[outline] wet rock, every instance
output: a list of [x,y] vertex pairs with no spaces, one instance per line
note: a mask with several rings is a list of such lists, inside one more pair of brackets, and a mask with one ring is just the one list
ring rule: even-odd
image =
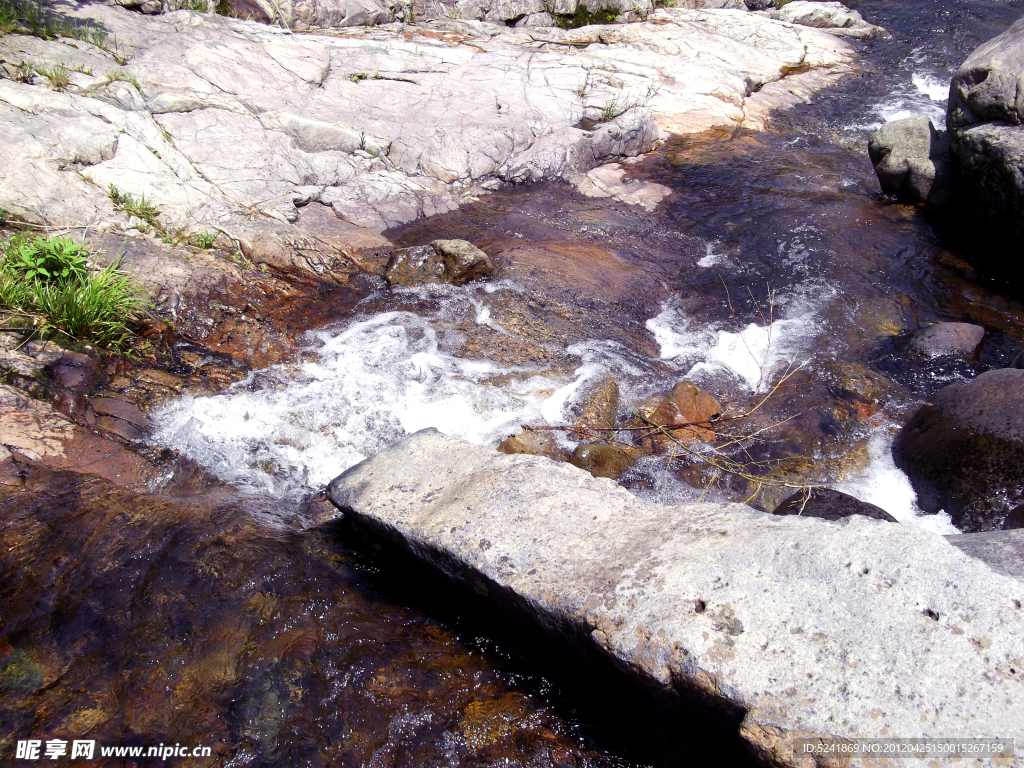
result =
[[69,351],[65,351],[58,360],[52,364],[52,371],[55,382],[59,385],[75,392],[85,394],[89,392],[94,384],[98,360],[95,356]]
[[898,384],[861,363],[845,362],[837,362],[827,366],[831,381],[829,389],[839,402],[839,408],[844,412],[837,415],[844,417],[852,416],[859,421],[869,418],[880,410],[884,404],[903,401],[909,396]]
[[[1024,737],[1024,725],[1005,701],[1024,696],[1024,676],[1014,673],[1020,653],[1021,583],[960,552],[941,537],[910,526],[887,525],[856,514],[838,523],[812,518],[763,514],[735,504],[654,505],[573,467],[526,456],[507,456],[427,430],[406,438],[337,477],[327,494],[346,516],[449,575],[457,594],[474,594],[512,625],[534,627],[551,649],[569,647],[597,669],[603,658],[660,697],[661,708],[686,700],[705,728],[714,728],[729,713],[732,730],[766,762],[792,765],[792,738],[832,734],[868,738],[908,732],[927,737],[966,731]],[[899,678],[900,696],[893,696],[893,678]]]
[[916,116],[886,123],[870,137],[868,151],[883,192],[910,203],[930,203],[941,205],[949,202],[951,190],[949,144],[946,132],[936,129],[927,116]]
[[518,434],[510,436],[503,441],[497,448],[499,452],[507,454],[521,454],[543,456],[558,461],[565,460],[565,453],[558,445],[556,440],[550,433],[526,430]]
[[985,329],[981,326],[965,323],[942,322],[930,326],[915,333],[908,344],[909,349],[930,358],[950,355],[973,360],[985,335]]
[[897,465],[907,473],[917,493],[919,506],[927,513],[948,512],[956,526],[966,532],[1000,529],[1010,511],[1024,502],[1024,370],[1009,368],[989,371],[967,383],[950,385],[935,395],[931,402],[921,407],[897,436],[893,446],[893,455]]
[[89,404],[92,410],[97,415],[95,426],[100,429],[111,432],[129,440],[136,441],[141,439],[145,436],[148,425],[148,421],[144,414],[134,405],[121,399],[106,397],[98,397],[92,399]]
[[595,477],[617,480],[623,473],[634,465],[643,456],[643,452],[635,448],[605,443],[585,443],[578,446],[574,451],[569,461],[575,466],[585,470]]
[[580,414],[576,422],[577,426],[610,429],[616,427],[619,404],[619,388],[617,382],[611,377],[600,380],[587,391],[582,400]]
[[1024,579],[1024,531],[1016,530],[1006,530],[946,536],[946,540],[963,552],[986,563],[999,573]]
[[1021,505],[1010,511],[1007,515],[1003,525],[1003,530],[1024,529],[1024,505]]
[[[682,381],[674,385],[669,393],[648,418],[656,425],[665,426],[676,424],[691,424],[691,425],[668,430],[674,440],[686,443],[701,440],[713,440],[715,433],[710,427],[711,422],[721,415],[721,406],[713,396],[697,387],[692,382]],[[662,432],[645,437],[643,441],[644,445],[661,452],[670,451],[675,442]]]
[[440,239],[432,242],[431,246],[443,261],[444,269],[444,277],[446,281],[456,285],[463,285],[471,281],[480,280],[490,277],[494,270],[494,265],[490,256],[483,251],[467,241],[455,239],[449,240]]
[[951,83],[947,120],[953,154],[957,164],[966,217],[964,224],[984,237],[997,236],[1019,238],[1024,235],[1024,130],[1021,126],[1024,110],[1020,97],[1019,78],[1024,66],[1024,19],[1020,19],[1004,32],[976,49],[959,68]]
[[802,0],[791,0],[780,7],[767,11],[770,18],[811,27],[823,28],[833,33],[858,38],[878,37],[885,34],[885,30],[865,21],[859,13],[838,2],[829,2]]
[[835,521],[854,515],[861,515],[894,523],[899,522],[881,508],[844,493],[826,488],[810,488],[794,493],[771,512],[776,515],[797,515],[815,517]]
[[494,272],[493,262],[487,254],[467,241],[461,240],[437,240],[428,245],[398,249],[393,252],[384,271],[384,278],[390,286],[410,286],[443,282],[462,285],[473,280],[485,279]]

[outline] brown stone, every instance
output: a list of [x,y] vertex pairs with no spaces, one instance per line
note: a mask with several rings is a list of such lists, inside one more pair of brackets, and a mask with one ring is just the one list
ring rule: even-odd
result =
[[498,452],[509,454],[522,454],[543,456],[558,461],[563,461],[565,457],[564,453],[558,446],[554,438],[546,432],[524,431],[506,438],[497,448]]
[[[694,424],[668,431],[676,441],[687,443],[700,440],[707,441],[714,439],[715,432],[707,426],[711,420],[721,415],[721,406],[713,396],[687,381],[681,381],[676,384],[662,402],[649,416],[649,420],[655,424],[663,426],[675,424]],[[646,446],[659,451],[669,451],[674,441],[664,434],[658,433],[645,438],[644,442]]]
[[613,429],[616,425],[619,402],[619,389],[615,380],[611,378],[605,378],[593,385],[585,395],[581,405],[581,413],[576,423],[578,426]]
[[432,242],[431,246],[443,261],[444,267],[444,276],[447,281],[459,286],[471,281],[483,279],[490,276],[494,270],[494,265],[490,256],[466,240],[448,240],[440,239]]
[[570,459],[570,463],[589,472],[595,477],[603,477],[616,480],[642,457],[643,453],[640,449],[604,443],[586,443],[578,446]]
[[90,404],[93,411],[100,416],[109,416],[126,422],[140,428],[145,428],[148,424],[146,417],[136,406],[121,399],[103,397],[93,398]]

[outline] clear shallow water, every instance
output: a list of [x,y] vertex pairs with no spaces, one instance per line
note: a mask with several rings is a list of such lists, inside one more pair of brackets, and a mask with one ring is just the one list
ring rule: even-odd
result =
[[[389,233],[398,245],[417,245],[438,237],[464,237],[497,254],[519,244],[557,241],[608,250],[611,265],[590,283],[582,273],[552,300],[521,275],[477,287],[403,291],[368,298],[350,321],[310,331],[290,362],[257,372],[219,397],[179,400],[156,415],[158,444],[179,448],[237,487],[285,507],[316,491],[343,469],[408,432],[428,425],[491,446],[523,423],[569,423],[587,383],[612,374],[622,387],[623,410],[689,376],[737,410],[749,405],[780,365],[804,364],[803,383],[773,401],[769,420],[793,419],[793,429],[761,447],[766,455],[809,459],[829,467],[831,485],[884,508],[903,522],[952,533],[945,516],[918,517],[909,482],[892,464],[889,447],[893,430],[917,405],[946,383],[1007,362],[1024,345],[1019,305],[999,287],[967,277],[925,216],[881,198],[865,150],[869,130],[896,116],[925,113],[941,124],[945,82],[969,51],[1024,13],[1024,2],[985,0],[851,0],[850,5],[892,32],[891,39],[860,42],[865,71],[776,120],[770,133],[674,141],[634,171],[675,189],[671,198],[652,216],[580,199],[561,187],[529,187],[491,195],[474,206]],[[288,731],[304,749],[293,764],[340,764],[317,755],[322,743],[338,750],[363,748],[366,765],[626,765],[616,758],[602,758],[615,734],[597,734],[603,750],[581,738],[570,705],[567,725],[542,704],[554,695],[546,683],[494,672],[504,664],[501,653],[480,654],[479,646],[439,630],[419,612],[374,592],[373,569],[352,551],[316,554],[337,544],[305,541],[303,537],[261,544],[240,557],[238,605],[269,605],[249,647],[273,649],[247,665],[243,689],[229,688],[210,708],[198,697],[187,703],[198,712],[231,712],[215,725],[240,745],[239,764],[284,765],[266,733],[280,725],[275,703],[300,690],[286,706]],[[972,368],[923,366],[900,355],[891,338],[934,320],[980,321],[990,332],[980,363]],[[736,497],[736,488],[696,488],[656,459],[645,459],[623,478],[635,494],[667,503]],[[893,379],[900,390],[879,412],[861,419],[834,393],[833,363],[859,365]],[[166,624],[171,641],[223,632],[202,622],[214,616],[232,623],[242,607],[196,599],[196,583],[188,582],[188,600],[152,604],[200,606]],[[497,700],[491,735],[503,751],[469,753],[467,736]],[[189,554],[167,562],[168,581],[186,580]],[[225,594],[221,566],[198,596]],[[277,669],[277,656],[302,658],[297,679],[293,669]],[[291,633],[312,619],[320,625],[300,644]],[[190,553],[204,525],[179,537]],[[617,287],[640,272],[648,279],[625,293]],[[144,702],[163,688],[128,687]],[[548,750],[545,728],[562,736],[558,750]],[[142,540],[160,540],[159,532],[145,531]],[[555,328],[547,336],[531,320]],[[36,515],[54,506],[44,498]]]

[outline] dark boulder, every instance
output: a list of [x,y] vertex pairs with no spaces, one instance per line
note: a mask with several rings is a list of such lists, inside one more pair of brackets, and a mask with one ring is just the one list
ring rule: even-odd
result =
[[881,508],[841,492],[825,488],[813,488],[799,491],[786,499],[773,510],[774,515],[801,515],[807,517],[815,517],[835,521],[853,515],[861,515],[894,523],[898,521]]
[[1021,82],[1024,71],[1024,19],[1020,19],[1003,33],[977,48],[959,68],[951,84],[947,121],[952,151],[965,206],[965,219],[970,216],[969,226],[981,234],[997,234],[1018,238],[1024,235],[1024,128],[1021,124],[1024,116],[1024,89]]
[[1009,368],[986,372],[968,383],[950,385],[935,395],[932,402],[921,407],[899,434],[892,447],[896,465],[907,473],[917,493],[919,506],[927,513],[947,512],[957,527],[966,532],[996,530],[1002,527],[1009,513],[1024,502],[1024,370]]

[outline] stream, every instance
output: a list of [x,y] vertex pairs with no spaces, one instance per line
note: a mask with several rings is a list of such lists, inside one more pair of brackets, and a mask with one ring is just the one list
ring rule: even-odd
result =
[[[787,483],[824,483],[881,507],[905,524],[956,534],[948,515],[921,515],[909,482],[890,459],[891,438],[916,407],[946,384],[1007,364],[1024,348],[1024,309],[1016,289],[978,271],[922,211],[883,198],[866,153],[867,136],[886,120],[925,113],[942,125],[949,79],[968,53],[1024,14],[1024,0],[846,0],[891,38],[858,42],[860,70],[806,104],[774,117],[769,132],[714,133],[670,139],[654,154],[627,166],[628,177],[669,186],[673,194],[652,213],[579,195],[565,185],[547,183],[499,190],[464,208],[384,233],[399,247],[458,237],[509,258],[489,282],[363,291],[337,321],[312,325],[287,361],[255,372],[216,396],[175,398],[153,413],[153,445],[180,451],[232,488],[203,506],[187,499],[151,501],[78,477],[38,473],[4,506],[26,551],[38,551],[46,529],[91,530],[85,550],[61,538],[45,562],[9,561],[0,573],[5,589],[41,595],[41,605],[6,608],[0,677],[9,691],[0,708],[5,733],[35,727],[42,736],[86,728],[105,744],[195,743],[213,745],[217,766],[626,766],[647,764],[644,744],[571,696],[571,681],[558,680],[441,599],[403,588],[400,573],[341,522],[301,531],[309,500],[340,472],[409,433],[428,427],[492,447],[525,425],[572,425],[588,387],[610,376],[619,384],[622,418],[685,378],[718,397],[726,413],[742,413],[764,401],[744,428],[763,436],[744,450]],[[708,467],[647,456],[619,479],[633,493],[662,503],[748,499],[768,511],[793,491],[789,485],[753,487],[749,480],[713,476]],[[923,361],[904,354],[901,338],[940,319],[978,323],[989,332],[976,362]],[[562,432],[563,449],[577,444]]]

